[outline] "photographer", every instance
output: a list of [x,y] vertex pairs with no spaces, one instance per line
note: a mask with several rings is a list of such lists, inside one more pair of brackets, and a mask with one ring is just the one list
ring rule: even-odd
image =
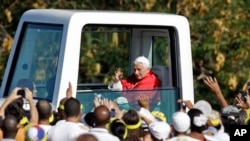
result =
[[[19,130],[16,136],[16,141],[25,141],[25,134],[24,127],[28,124],[37,124],[38,122],[38,114],[37,110],[33,101],[33,96],[31,91],[27,88],[22,89],[19,87],[17,87],[12,90],[12,91],[1,106],[0,109],[0,115],[3,119],[8,115],[12,115],[16,117],[19,123],[20,128],[17,130]],[[28,119],[26,115],[26,111],[23,108],[23,98],[24,98],[28,101],[30,109],[30,118]],[[23,96],[21,95],[24,94]]]

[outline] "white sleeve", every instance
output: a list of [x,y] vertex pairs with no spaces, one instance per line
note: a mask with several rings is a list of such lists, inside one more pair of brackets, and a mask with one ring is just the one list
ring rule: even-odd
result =
[[156,120],[154,116],[152,115],[150,111],[142,107],[141,107],[139,111],[139,113],[146,117],[148,117],[146,118],[152,121],[152,122]]
[[113,82],[108,85],[108,89],[113,90],[121,91],[122,90],[122,86],[121,81],[117,81],[119,82]]

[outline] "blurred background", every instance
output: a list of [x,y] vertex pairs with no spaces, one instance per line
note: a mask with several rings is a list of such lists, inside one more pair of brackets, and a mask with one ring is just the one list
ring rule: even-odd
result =
[[0,86],[3,77],[8,57],[12,46],[13,40],[19,19],[26,10],[33,9],[42,9],[46,8],[65,9],[99,10],[133,11],[155,12],[170,13],[186,16],[190,23],[192,48],[194,81],[195,101],[202,99],[208,100],[215,108],[219,108],[220,106],[216,98],[203,83],[203,77],[210,76],[216,77],[219,82],[221,89],[229,104],[233,104],[235,95],[240,91],[246,88],[246,84],[250,79],[250,18],[249,0],[166,0],[24,0],[1,0],[0,11]]

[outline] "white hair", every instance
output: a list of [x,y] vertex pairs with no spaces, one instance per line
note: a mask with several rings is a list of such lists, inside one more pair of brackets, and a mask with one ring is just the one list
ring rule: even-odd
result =
[[136,58],[134,62],[134,64],[141,63],[143,64],[143,67],[147,68],[151,68],[150,62],[149,61],[146,57],[142,56],[140,56]]

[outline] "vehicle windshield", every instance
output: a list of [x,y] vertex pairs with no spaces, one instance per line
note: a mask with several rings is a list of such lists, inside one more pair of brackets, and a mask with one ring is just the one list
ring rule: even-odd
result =
[[41,98],[45,99],[52,100],[52,94],[54,90],[55,75],[57,70],[57,63],[62,37],[62,33],[63,25],[52,25],[36,24],[26,23],[21,34],[22,34],[22,38],[19,40],[16,52],[15,51],[16,60],[16,64],[12,64],[13,75],[9,75],[13,78],[9,78],[10,84],[9,88],[8,93],[4,93],[6,97],[14,87],[18,86],[23,88],[28,87],[33,93],[34,98],[37,99]]
[[163,88],[165,89],[148,90],[118,91],[103,90],[87,91],[78,91],[77,94],[77,99],[80,100],[80,101],[84,108],[83,109],[83,114],[84,114],[93,110],[94,104],[94,98],[97,97],[103,99],[105,98],[109,100],[113,100],[118,104],[120,109],[122,110],[126,110],[133,109],[138,110],[141,108],[140,107],[137,100],[139,96],[144,95],[153,95],[151,99],[149,99],[150,109],[151,113],[156,112],[164,114],[164,118],[165,116],[167,120],[167,122],[170,122],[171,117],[174,112],[178,110],[178,105],[176,105],[176,102],[178,98],[177,96],[178,94],[177,89],[171,88]]

